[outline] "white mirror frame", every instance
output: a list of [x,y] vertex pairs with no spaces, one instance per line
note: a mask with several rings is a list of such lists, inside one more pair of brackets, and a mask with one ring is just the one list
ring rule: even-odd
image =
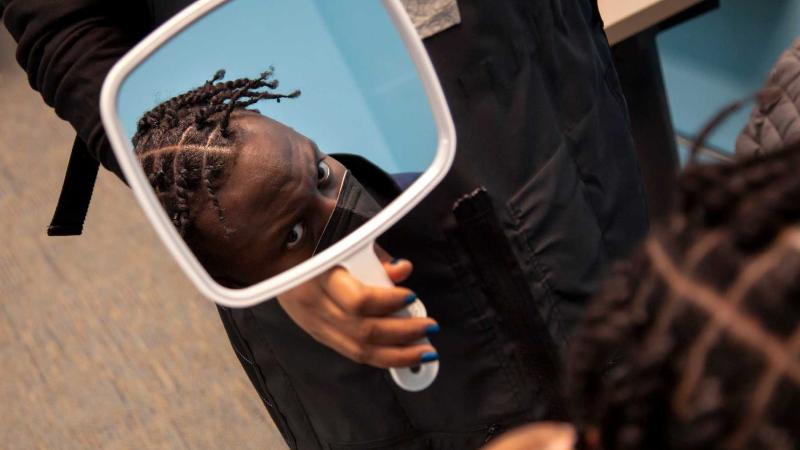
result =
[[356,254],[399,220],[425,197],[446,175],[454,160],[456,143],[455,128],[441,86],[422,42],[417,33],[400,0],[381,0],[407,49],[421,79],[438,131],[438,146],[436,155],[430,167],[408,188],[369,222],[320,254],[272,278],[242,289],[227,288],[214,281],[182,239],[156,197],[135,155],[130,138],[126,134],[117,113],[117,103],[120,86],[138,65],[178,33],[218,7],[232,0],[200,0],[185,9],[158,28],[123,57],[111,70],[105,81],[101,92],[100,105],[102,121],[120,167],[137,200],[159,236],[182,269],[203,295],[223,306],[239,308],[252,306],[274,297],[306,281]]

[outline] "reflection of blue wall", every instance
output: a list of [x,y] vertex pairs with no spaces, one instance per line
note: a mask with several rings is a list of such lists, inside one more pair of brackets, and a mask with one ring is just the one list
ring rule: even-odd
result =
[[285,123],[316,141],[326,153],[346,152],[364,155],[390,172],[411,172],[424,170],[431,162],[437,143],[435,126],[421,85],[416,76],[416,71],[380,2],[374,1],[359,3],[358,8],[341,6],[344,0],[297,0],[272,2],[264,0],[236,0],[214,11],[162,47],[124,82],[119,98],[119,110],[126,130],[132,137],[136,122],[142,113],[170,97],[202,84],[218,69],[226,68],[228,79],[256,75],[271,65],[275,66],[281,92],[301,89],[301,98],[280,102],[262,102],[255,105],[262,113]]
[[[661,34],[658,41],[673,118],[677,132],[693,137],[712,115],[726,104],[757,91],[763,84],[769,71],[781,52],[800,34],[800,3],[796,0],[722,0],[720,8]],[[726,122],[711,139],[711,145],[727,151],[733,150],[736,137],[749,117],[749,108]]]
[[[415,70],[410,66],[407,58],[397,58],[406,51],[401,40],[382,38],[392,26],[378,0],[361,2],[357,8],[349,7],[344,14],[340,2],[325,0],[314,0],[326,22],[330,34],[340,49],[359,48],[358,52],[341,51],[353,71],[352,75],[355,81],[365,92],[366,103],[378,124],[399,124],[383,128],[384,137],[391,147],[397,148],[400,153],[416,160],[412,167],[428,167],[432,155],[416,154],[415,149],[422,145],[432,149],[435,145],[425,141],[434,137],[418,134],[425,129],[413,123],[432,123],[432,119],[425,97],[419,94],[420,86],[417,80]],[[373,20],[377,16],[382,16],[384,20]],[[360,27],[353,27],[352,23],[359,23]]]

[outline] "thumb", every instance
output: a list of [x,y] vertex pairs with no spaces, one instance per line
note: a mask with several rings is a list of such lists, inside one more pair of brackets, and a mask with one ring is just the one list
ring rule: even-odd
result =
[[403,259],[393,259],[387,262],[383,262],[384,269],[391,280],[395,283],[402,282],[410,276],[413,270],[413,265],[409,260]]
[[377,255],[382,262],[384,269],[392,282],[397,283],[403,281],[409,277],[413,270],[413,266],[410,261],[403,259],[393,258],[389,253],[376,243],[374,247]]

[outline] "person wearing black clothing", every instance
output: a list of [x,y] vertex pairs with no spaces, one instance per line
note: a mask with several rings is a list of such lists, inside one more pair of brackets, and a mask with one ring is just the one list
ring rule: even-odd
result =
[[[608,262],[626,255],[647,229],[646,208],[625,107],[595,1],[458,0],[460,23],[424,39],[455,121],[458,140],[456,160],[447,177],[417,208],[379,239],[388,253],[414,262],[414,272],[405,284],[424,300],[430,314],[442,327],[432,341],[442,360],[438,380],[424,392],[410,393],[396,389],[383,370],[353,362],[312,338],[276,301],[241,310],[220,309],[223,323],[244,367],[288,445],[293,448],[476,448],[501,430],[524,422],[564,417],[559,391],[559,355]],[[104,2],[100,0],[2,0],[6,25],[19,44],[18,59],[47,103],[73,125],[93,158],[119,175],[99,121],[97,98],[106,71],[144,34],[189,3],[185,0]]]

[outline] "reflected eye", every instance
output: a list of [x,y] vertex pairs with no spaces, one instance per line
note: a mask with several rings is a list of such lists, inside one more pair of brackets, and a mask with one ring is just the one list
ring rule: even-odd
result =
[[286,245],[287,249],[291,249],[295,247],[302,239],[305,233],[305,226],[301,223],[296,223],[292,228],[287,237]]
[[317,166],[317,180],[318,186],[322,185],[330,178],[331,170],[328,164],[321,160]]

